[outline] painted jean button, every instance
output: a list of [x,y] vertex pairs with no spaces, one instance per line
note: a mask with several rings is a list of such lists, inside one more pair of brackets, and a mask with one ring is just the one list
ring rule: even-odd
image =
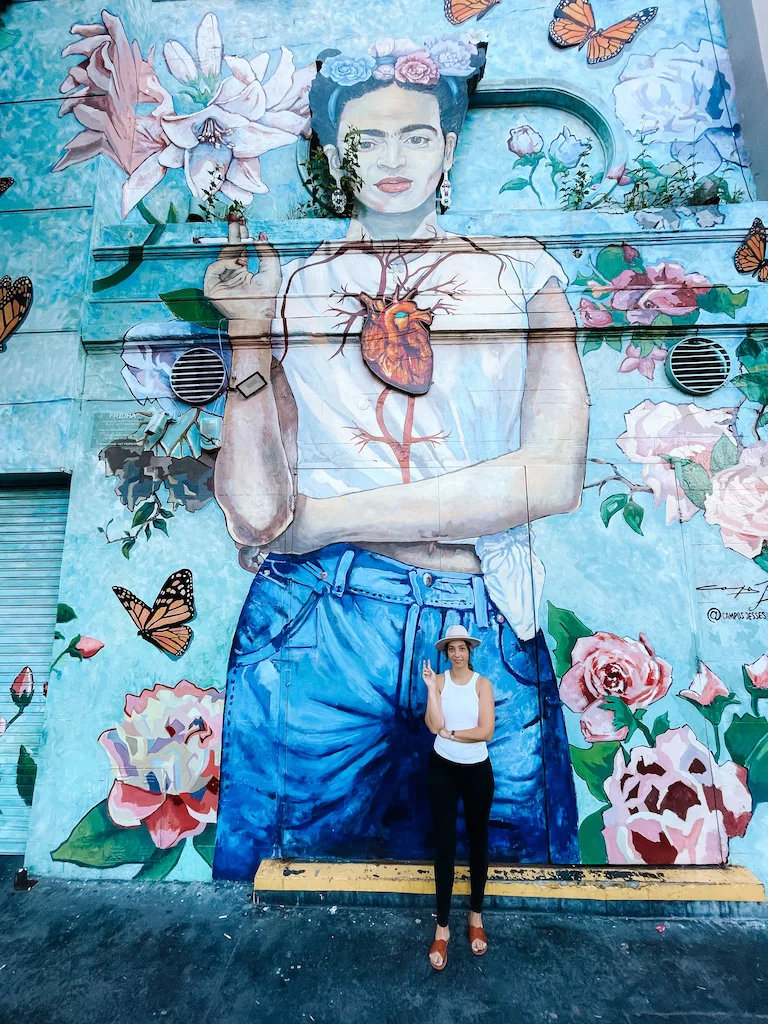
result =
[[433,582],[433,576],[429,573],[425,573],[423,576],[423,580],[426,586],[430,587]]
[[327,580],[328,575],[327,571],[322,571],[321,574],[321,579],[325,580],[326,578]]
[[496,617],[496,621],[501,624],[505,621],[504,615],[501,613],[497,613]]

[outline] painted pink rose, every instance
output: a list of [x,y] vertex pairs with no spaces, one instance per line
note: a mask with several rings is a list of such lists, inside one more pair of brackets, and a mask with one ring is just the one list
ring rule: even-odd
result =
[[17,698],[30,697],[34,694],[34,678],[31,668],[28,666],[22,669],[14,679],[11,685],[11,694]]
[[647,356],[641,356],[641,349],[631,343],[627,347],[625,357],[619,367],[619,372],[625,373],[638,371],[648,379],[653,381],[657,364],[665,362],[667,355],[666,349],[655,345]]
[[753,686],[760,689],[764,689],[768,691],[768,654],[764,654],[753,664],[744,666],[746,672]]
[[154,843],[160,849],[172,848],[183,838],[201,833],[209,822],[216,821],[219,791],[224,694],[213,688],[203,690],[187,680],[182,680],[173,688],[159,684],[136,695],[126,696],[124,721],[101,734],[99,740],[110,758],[116,777],[108,797],[108,813],[117,826],[134,827],[145,822]]
[[700,662],[700,670],[694,677],[689,688],[679,692],[679,696],[684,697],[702,706],[711,706],[717,696],[728,697],[730,692],[725,684],[704,662]]
[[86,636],[82,636],[75,647],[85,659],[91,658],[99,652],[104,646],[103,642],[96,638]]
[[383,81],[390,81],[394,79],[395,75],[395,69],[393,64],[380,64],[373,70],[373,76],[376,80]]
[[[625,173],[626,169],[626,161],[620,165],[615,166],[608,171],[606,175],[609,179],[613,180],[620,186],[624,186],[631,183],[631,178]],[[627,262],[631,262],[630,258]]]
[[593,703],[615,695],[621,698],[631,707],[644,708],[665,695],[672,682],[672,668],[667,662],[657,657],[646,636],[641,633],[638,641],[604,632],[597,632],[591,636],[577,639],[571,657],[572,666],[563,676],[560,683],[560,697],[570,710],[583,713]]
[[591,743],[606,741],[623,741],[627,736],[629,727],[623,726],[618,730],[614,728],[614,713],[602,707],[603,697],[588,706],[581,715],[580,724],[581,731],[586,741]]
[[581,317],[583,325],[590,328],[599,328],[607,326],[611,324],[613,320],[611,312],[603,307],[597,305],[586,298],[582,298],[579,305],[579,313]]
[[399,82],[429,86],[435,85],[439,81],[440,75],[437,66],[425,51],[416,51],[416,52],[399,57],[395,65],[395,79]]
[[510,130],[507,146],[511,153],[519,157],[530,156],[535,154],[541,151],[543,147],[543,140],[540,134],[528,125],[524,125]]
[[681,264],[660,262],[647,268],[644,273],[628,269],[619,274],[611,283],[613,294],[611,300],[612,307],[625,313],[630,324],[650,325],[658,314],[665,314],[671,317],[688,315],[697,309],[697,298],[711,289],[712,284],[700,274],[686,274]]
[[743,449],[736,465],[717,474],[712,479],[712,493],[705,498],[705,520],[712,525],[719,526],[724,546],[752,559],[761,554],[763,545],[768,539],[768,442],[760,442]]
[[734,408],[707,410],[692,404],[655,403],[647,399],[625,414],[626,431],[617,440],[617,444],[631,462],[642,464],[642,480],[651,487],[657,509],[664,501],[667,525],[677,521],[688,521],[699,510],[685,495],[676,478],[674,468],[662,456],[674,456],[695,462],[709,472],[712,449],[724,434],[736,444],[733,428]]
[[655,747],[639,746],[631,749],[629,763],[625,764],[623,752],[617,751],[612,775],[605,782],[605,792],[611,806],[604,812],[604,833],[609,864],[718,864],[727,862],[730,838],[743,836],[752,816],[752,799],[746,784],[747,770],[731,761],[718,766],[707,747],[700,743],[689,725],[666,731],[657,738]]

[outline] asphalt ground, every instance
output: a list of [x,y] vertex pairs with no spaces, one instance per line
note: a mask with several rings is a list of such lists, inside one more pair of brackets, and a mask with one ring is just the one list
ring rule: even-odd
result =
[[109,882],[67,882],[42,879],[30,892],[12,892],[8,871],[0,884],[0,1020],[4,1024],[79,1024],[94,1021],[116,1024],[258,1024],[409,1024],[499,1022],[603,1021],[607,1024],[751,1024],[768,1018],[768,917],[663,917],[493,909],[484,915],[491,946],[482,959],[471,955],[466,937],[464,908],[455,907],[447,970],[437,974],[430,967],[426,956],[434,921],[428,907],[294,906],[253,905],[246,885]]

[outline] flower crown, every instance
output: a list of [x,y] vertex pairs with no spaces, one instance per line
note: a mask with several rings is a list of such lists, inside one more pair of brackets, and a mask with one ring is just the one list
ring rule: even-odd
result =
[[474,74],[484,62],[484,55],[470,39],[445,36],[420,46],[407,39],[382,39],[372,45],[365,56],[351,56],[343,54],[328,57],[322,64],[320,74],[342,87],[354,86],[371,78],[384,82],[390,81],[427,86],[435,86],[441,77],[466,78]]

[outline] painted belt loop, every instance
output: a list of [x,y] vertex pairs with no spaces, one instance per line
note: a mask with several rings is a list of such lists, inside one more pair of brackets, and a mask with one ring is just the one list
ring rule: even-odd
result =
[[474,609],[477,627],[481,629],[485,629],[489,626],[488,613],[488,605],[487,594],[484,581],[482,575],[473,575],[472,580],[472,585],[474,596]]
[[416,570],[411,569],[408,573],[413,599],[416,605],[423,606],[424,602],[423,595],[421,589],[422,582],[420,572]]
[[407,694],[409,704],[411,696],[411,680],[416,637],[421,611],[423,605],[420,598],[408,608],[406,618],[403,642],[403,651],[400,677],[398,681],[396,700],[396,706],[400,706],[403,694]]
[[349,549],[343,554],[339,560],[331,592],[335,597],[339,597],[343,594],[346,587],[347,579],[355,554],[354,549]]

